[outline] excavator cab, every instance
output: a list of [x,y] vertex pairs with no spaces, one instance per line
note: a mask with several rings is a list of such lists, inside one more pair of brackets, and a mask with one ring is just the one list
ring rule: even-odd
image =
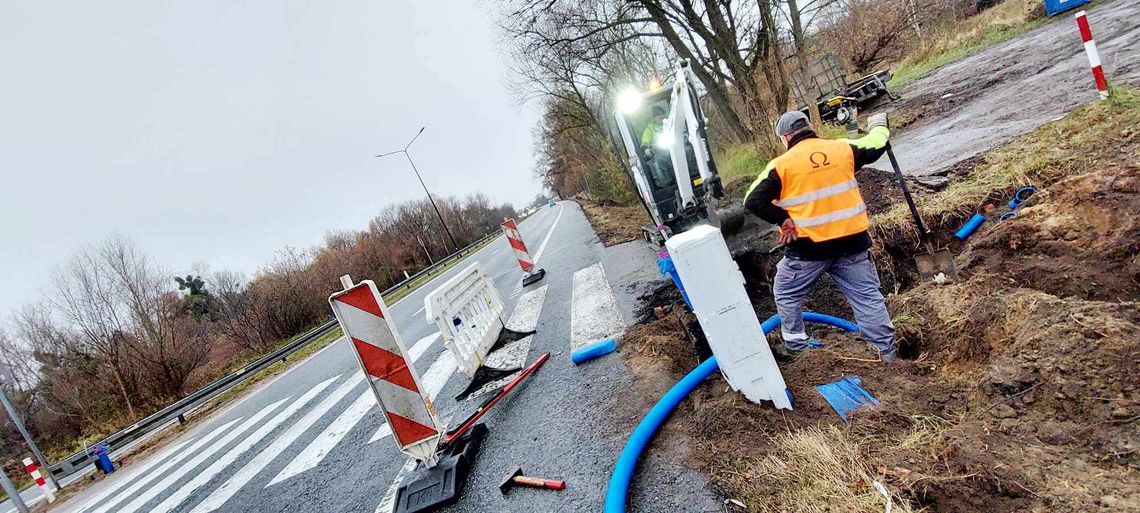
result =
[[681,61],[670,87],[663,87],[650,91],[626,90],[619,95],[610,128],[618,158],[624,162],[655,225],[646,229],[646,239],[660,243],[673,234],[682,232],[698,224],[716,223],[713,213],[713,199],[723,196],[720,180],[708,148],[705,120],[687,62]]

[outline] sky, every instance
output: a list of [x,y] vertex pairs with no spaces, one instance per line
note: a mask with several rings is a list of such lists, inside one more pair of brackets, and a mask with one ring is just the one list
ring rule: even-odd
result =
[[535,104],[519,105],[507,90],[508,61],[499,48],[487,3],[470,0],[343,0],[332,2],[285,0],[152,0],[85,2],[0,0],[0,242],[0,316],[43,295],[53,267],[64,264],[77,249],[122,234],[172,272],[186,274],[195,263],[252,274],[284,246],[305,248],[317,245],[328,230],[361,229],[384,206],[424,195],[403,156],[374,159],[374,155],[402,147],[423,125],[427,128],[410,150],[429,190],[442,196],[484,192],[494,201],[524,206],[541,190],[533,171],[531,132],[540,115]]

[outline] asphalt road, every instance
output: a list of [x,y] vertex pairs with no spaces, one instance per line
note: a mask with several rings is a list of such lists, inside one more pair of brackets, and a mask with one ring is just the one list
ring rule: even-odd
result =
[[[1008,41],[993,45],[957,62],[944,66],[900,93],[904,99],[897,106],[918,110],[923,117],[898,133],[892,144],[903,172],[923,182],[938,185],[946,182],[945,174],[956,164],[1005,143],[1077,108],[1094,102],[1097,95],[1092,75],[1074,16],[1079,8],[1055,16],[1055,21]],[[1140,3],[1135,0],[1097,1],[1084,7],[1109,83],[1140,86],[1140,28]],[[884,157],[873,166],[890,171],[888,159]],[[887,105],[886,110],[894,110],[896,105]]]
[[[537,317],[537,334],[520,346],[527,362],[546,351],[553,359],[484,419],[490,428],[461,502],[447,511],[599,511],[611,468],[632,428],[651,405],[630,393],[630,375],[617,354],[575,368],[568,359],[571,344],[581,345],[601,330],[619,331],[631,321],[639,296],[659,283],[652,250],[639,242],[603,249],[576,203],[565,202],[542,209],[519,227],[547,278],[523,291],[521,273],[506,241],[500,238],[435,280],[388,308],[425,384],[445,419],[472,405],[452,399],[468,384],[441,343],[437,328],[424,317],[423,297],[475,260],[490,273],[509,313],[517,306]],[[351,347],[341,339],[150,456],[124,468],[53,509],[70,513],[194,512],[388,512],[393,485],[406,470],[408,459],[399,452],[365,383]],[[633,493],[636,512],[715,511],[716,505],[703,478],[679,464],[682,452],[678,447],[654,447],[644,463]],[[496,488],[503,473],[517,465],[533,473],[565,479],[570,487],[561,493],[518,489],[504,498]]]

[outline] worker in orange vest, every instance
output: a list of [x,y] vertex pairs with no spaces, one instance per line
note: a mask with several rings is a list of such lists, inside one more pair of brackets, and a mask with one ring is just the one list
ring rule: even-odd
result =
[[779,243],[785,246],[785,255],[778,264],[773,288],[784,343],[775,354],[785,361],[795,358],[811,345],[803,321],[803,300],[823,272],[830,274],[852,307],[862,336],[868,340],[885,363],[895,360],[894,329],[881,292],[878,273],[870,254],[869,219],[855,176],[856,169],[876,161],[885,151],[890,132],[886,114],[873,115],[869,118],[867,135],[858,139],[824,140],[816,135],[806,115],[798,110],[782,114],[776,125],[776,131],[787,149],[785,153],[771,160],[748,189],[743,203],[749,211],[779,228]]

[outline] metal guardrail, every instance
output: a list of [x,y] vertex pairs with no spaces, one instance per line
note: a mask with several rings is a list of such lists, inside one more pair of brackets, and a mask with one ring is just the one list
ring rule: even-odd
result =
[[[174,421],[185,422],[185,415],[196,408],[213,399],[278,361],[284,361],[295,352],[335,328],[337,324],[334,318],[240,369],[230,373],[183,398],[144,418],[132,425],[97,442],[91,446],[108,445],[110,453]],[[474,249],[489,239],[501,235],[500,231],[492,231],[461,249],[410,276],[382,292],[384,297],[403,288],[410,288],[418,278],[427,275],[457,259],[470,255]],[[50,466],[47,470],[57,483],[94,462],[88,451],[79,451]]]

